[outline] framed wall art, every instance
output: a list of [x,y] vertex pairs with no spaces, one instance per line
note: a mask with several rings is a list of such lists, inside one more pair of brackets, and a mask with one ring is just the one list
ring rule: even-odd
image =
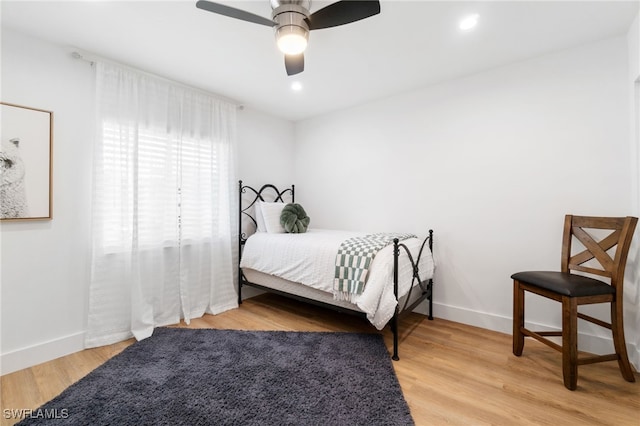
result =
[[52,152],[53,112],[24,106],[0,102],[0,136],[1,140],[0,153],[0,220],[39,220],[52,218]]

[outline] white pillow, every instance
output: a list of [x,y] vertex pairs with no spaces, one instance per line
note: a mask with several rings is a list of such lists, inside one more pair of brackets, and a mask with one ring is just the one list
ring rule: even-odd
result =
[[280,219],[281,213],[286,204],[281,202],[267,202],[259,201],[260,208],[264,222],[266,232],[271,233],[285,233],[285,229],[283,227],[280,223]]
[[254,205],[254,213],[256,221],[257,227],[256,232],[267,232],[265,223],[260,205],[261,201],[259,199]]

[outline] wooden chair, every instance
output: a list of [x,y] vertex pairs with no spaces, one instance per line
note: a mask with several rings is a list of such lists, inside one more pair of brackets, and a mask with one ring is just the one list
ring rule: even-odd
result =
[[[578,365],[617,360],[622,376],[629,382],[635,382],[634,373],[628,359],[624,335],[623,314],[623,287],[626,262],[632,238],[638,219],[634,217],[609,218],[605,217],[585,217],[568,215],[565,218],[561,260],[561,272],[537,271],[519,272],[510,276],[514,281],[513,304],[513,353],[517,356],[522,355],[525,337],[532,337],[561,352],[564,384],[569,390],[575,390],[577,386],[577,369]],[[562,331],[536,332],[526,329],[524,320],[525,290],[562,303]],[[578,357],[577,332],[577,318],[579,318],[612,330],[615,354],[599,356]],[[611,319],[609,323],[578,312],[578,305],[610,302]],[[606,230],[613,231],[603,238],[596,238],[586,230]],[[570,271],[577,271],[609,278],[609,284],[598,279],[572,273]],[[575,237],[586,249],[572,255],[572,243]],[[562,345],[556,344],[545,336],[562,336]],[[609,254],[615,248],[614,258]],[[592,259],[596,260],[587,265],[583,265]],[[599,263],[600,268],[593,265]]]

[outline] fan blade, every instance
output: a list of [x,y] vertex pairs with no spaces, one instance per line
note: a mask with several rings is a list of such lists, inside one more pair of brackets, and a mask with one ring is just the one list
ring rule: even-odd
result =
[[309,29],[312,30],[327,28],[338,26],[361,20],[380,13],[380,4],[378,0],[342,0],[327,6],[315,12],[309,16],[307,20],[309,25]]
[[278,24],[271,20],[255,14],[221,4],[203,0],[199,0],[196,4],[197,8],[229,17],[238,19],[254,23],[272,27]]
[[304,70],[304,55],[305,54],[301,53],[296,55],[285,55],[285,65],[288,76],[294,75],[300,73]]

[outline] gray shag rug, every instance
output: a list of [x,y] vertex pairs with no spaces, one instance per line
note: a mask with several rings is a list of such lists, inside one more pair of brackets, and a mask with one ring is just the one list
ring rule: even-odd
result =
[[150,338],[133,344],[63,392],[22,421],[20,425],[332,425],[414,425],[411,414],[402,393],[381,334],[317,332],[248,331],[201,329],[158,328]]

